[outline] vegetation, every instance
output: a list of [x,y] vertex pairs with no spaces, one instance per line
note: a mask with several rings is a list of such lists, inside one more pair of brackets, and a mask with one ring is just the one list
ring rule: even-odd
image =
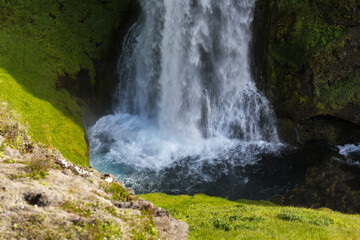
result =
[[137,198],[133,196],[132,196],[127,192],[125,188],[120,185],[116,183],[111,183],[103,187],[105,192],[107,193],[111,193],[112,195],[112,199],[115,201],[123,201],[123,202],[131,200],[137,200]]
[[133,239],[136,240],[155,240],[159,239],[159,233],[155,225],[155,223],[151,214],[151,211],[147,211],[143,210],[142,212],[141,219],[142,223],[143,223],[141,228],[135,229],[137,228],[133,228],[131,232],[133,235]]
[[30,179],[37,180],[46,178],[50,169],[55,167],[55,164],[51,164],[51,163],[49,160],[45,159],[33,159],[32,161],[28,162],[26,167],[25,170],[28,174],[26,175],[30,177]]
[[27,136],[28,129],[24,126],[19,124],[17,120],[18,116],[8,104],[0,100],[0,134],[4,139],[3,145],[0,145],[0,156],[4,149],[5,149],[6,145],[14,149],[19,150],[22,152],[30,152],[33,147],[28,135]]
[[78,214],[83,217],[90,218],[99,206],[99,204],[98,203],[94,204],[87,203],[74,201],[67,201],[62,204],[62,208],[66,211],[71,213],[75,213]]
[[282,115],[298,121],[318,115],[326,115],[339,117],[354,122],[357,118],[347,114],[351,111],[351,105],[360,106],[360,101],[358,97],[360,92],[358,61],[358,44],[360,37],[357,30],[360,20],[358,12],[360,5],[359,1],[351,0],[315,0],[311,1],[305,0],[283,0],[273,1],[259,0],[256,5],[263,10],[263,18],[257,22],[257,32],[254,38],[259,38],[258,43],[263,45],[264,53],[259,52],[266,70],[267,87],[263,89],[275,104],[275,108],[281,108]]
[[139,196],[145,199],[152,201],[157,206],[168,209],[173,216],[188,223],[190,231],[189,239],[293,239],[358,239],[360,230],[360,216],[343,214],[326,209],[312,210],[308,209],[278,206],[266,201],[258,201],[240,200],[235,202],[224,199],[202,195],[188,196],[171,196],[163,194],[147,194]]
[[14,224],[12,231],[19,232],[19,236],[25,237],[29,239],[47,239],[51,240],[60,239],[90,239],[99,240],[106,239],[111,240],[122,239],[123,233],[120,225],[110,220],[101,220],[97,219],[89,221],[80,222],[75,224],[67,229],[62,228],[56,231],[48,229],[44,230],[44,221],[47,217],[45,215],[44,218],[39,220],[37,218],[31,219],[27,219],[19,224]]
[[92,60],[98,58],[108,50],[114,26],[121,17],[121,11],[130,1],[117,1],[81,0],[77,1],[67,0],[31,0],[27,1],[19,0],[10,1],[0,0],[0,100],[8,102],[13,109],[20,114],[20,121],[31,127],[29,131],[34,141],[38,141],[57,148],[68,159],[77,165],[88,165],[89,154],[82,122],[81,110],[78,104],[78,99],[74,98],[64,89],[56,89],[58,78],[65,75],[73,79],[82,68],[88,73],[94,85],[95,69]]

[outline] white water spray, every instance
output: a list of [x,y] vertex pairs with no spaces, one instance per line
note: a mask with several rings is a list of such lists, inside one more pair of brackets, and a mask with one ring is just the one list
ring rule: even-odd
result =
[[[162,170],[187,157],[194,158],[192,168],[196,168],[203,162],[210,164],[215,161],[230,161],[234,165],[254,164],[258,160],[257,153],[276,150],[279,146],[274,114],[266,98],[257,90],[249,69],[249,43],[251,39],[251,25],[255,0],[139,0],[143,11],[139,21],[130,29],[123,47],[123,53],[119,62],[119,84],[117,93],[115,114],[101,118],[89,131],[92,153],[92,164],[97,168],[115,173],[121,180],[133,178],[131,173],[143,169]],[[116,164],[122,169],[113,169]]]

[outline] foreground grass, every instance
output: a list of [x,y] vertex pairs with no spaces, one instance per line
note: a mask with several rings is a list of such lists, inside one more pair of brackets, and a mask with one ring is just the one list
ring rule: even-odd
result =
[[207,195],[183,196],[171,196],[164,194],[147,194],[140,197],[153,202],[156,206],[168,209],[173,216],[178,219],[187,222],[190,227],[190,232],[189,239],[299,239],[360,239],[360,216],[343,214],[326,209],[316,210],[278,206],[266,201],[258,201],[240,200],[236,202],[220,198],[205,196]]
[[115,23],[121,19],[121,10],[131,1],[127,0],[118,1],[114,0],[107,1],[89,0],[81,0],[77,1],[69,0],[31,0],[27,1],[19,0],[6,1],[0,0],[0,100],[8,103],[21,116],[20,121],[30,126],[30,133],[34,141],[38,141],[57,148],[68,159],[77,165],[88,165],[89,152],[87,148],[85,132],[83,127],[81,110],[78,104],[78,99],[74,98],[64,89],[57,89],[56,85],[59,77],[67,75],[73,79],[81,69],[86,69],[94,85],[95,71],[92,61],[108,51]]

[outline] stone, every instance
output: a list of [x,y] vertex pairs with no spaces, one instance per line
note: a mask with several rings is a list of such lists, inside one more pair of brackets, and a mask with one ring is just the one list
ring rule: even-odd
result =
[[129,188],[127,188],[127,192],[132,196],[135,196],[135,191],[133,189]]
[[322,163],[315,166],[311,166],[307,169],[304,183],[298,186],[286,195],[283,204],[288,205],[315,208],[325,207],[330,209],[347,213],[360,213],[360,189],[358,183],[360,180],[357,169],[346,166],[346,164],[334,160],[334,157],[329,156],[324,159]]
[[155,207],[153,211],[153,215],[154,221],[156,226],[159,231],[161,237],[168,240],[183,240],[187,239],[189,232],[189,227],[187,223],[177,220],[172,217],[167,210],[160,208]]
[[72,176],[73,175],[72,171],[68,169],[65,169],[61,172],[64,174],[68,176]]
[[24,194],[24,197],[25,199],[30,205],[42,207],[48,206],[50,203],[49,199],[48,198],[45,194],[46,193],[38,193],[32,192],[28,192]]
[[161,239],[174,240],[183,240],[187,239],[189,231],[189,227],[187,223],[177,220],[170,215],[169,211],[161,208],[156,207],[149,201],[144,200],[140,198],[138,201],[128,202],[115,202],[114,205],[122,209],[137,209],[137,210],[150,212],[154,220],[156,227],[160,233]]

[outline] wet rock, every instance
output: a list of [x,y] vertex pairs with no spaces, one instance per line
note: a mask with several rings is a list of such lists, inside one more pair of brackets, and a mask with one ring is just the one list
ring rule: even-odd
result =
[[[347,133],[348,124],[360,126],[360,101],[358,97],[360,89],[357,80],[359,75],[360,29],[359,1],[330,1],[316,0],[309,2],[295,1],[293,5],[283,4],[279,1],[269,0],[259,0],[256,5],[253,29],[253,72],[258,87],[267,97],[272,104],[277,117],[288,121],[279,121],[279,135],[282,140],[291,143],[304,142],[317,139],[323,139],[340,144],[348,138],[358,138],[359,134]],[[318,39],[315,35],[304,37],[304,31],[308,31],[308,23],[315,21],[321,28],[330,30],[333,26],[334,33],[325,34],[319,29],[315,30],[323,33],[322,38]],[[309,121],[315,117],[322,117],[326,125],[322,124],[318,121]],[[336,118],[343,121],[333,121],[327,117]],[[311,11],[299,11],[299,9],[311,9]],[[295,29],[298,25],[305,30]],[[336,31],[339,37],[334,36]]]
[[24,194],[24,196],[25,200],[31,205],[36,205],[40,207],[44,207],[49,205],[50,203],[49,199],[48,198],[45,194],[46,193],[38,193],[32,192],[28,192]]
[[351,167],[337,160],[340,156],[334,156],[328,158],[323,162],[315,166],[309,167],[306,172],[305,179],[303,184],[293,189],[284,199],[284,204],[289,205],[316,208],[320,208],[324,207],[343,212],[350,213],[360,213],[360,191],[359,187],[360,179],[360,168]]

